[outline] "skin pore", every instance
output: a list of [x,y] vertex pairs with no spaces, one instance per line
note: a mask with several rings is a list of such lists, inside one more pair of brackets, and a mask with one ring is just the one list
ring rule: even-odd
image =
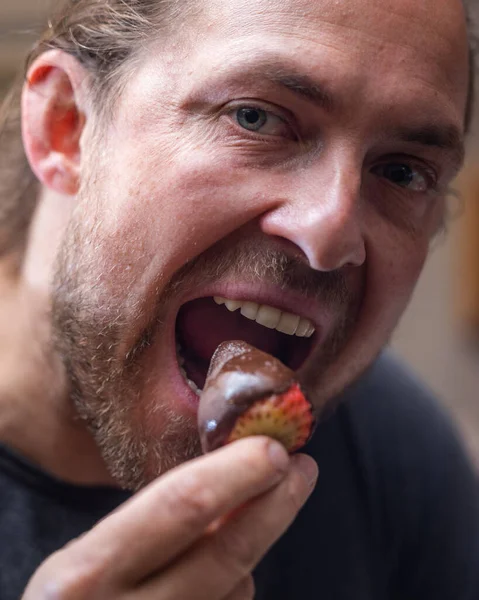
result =
[[[462,139],[467,90],[467,48],[464,15],[460,2],[355,0],[351,2],[270,1],[208,2],[194,27],[172,39],[152,42],[137,58],[109,121],[99,123],[89,97],[86,73],[76,61],[54,50],[32,66],[24,95],[24,139],[30,162],[44,187],[21,277],[8,285],[11,302],[2,312],[10,322],[0,358],[13,346],[33,370],[23,387],[25,365],[11,367],[2,380],[1,397],[13,398],[12,390],[22,390],[18,399],[3,402],[0,437],[60,477],[85,483],[113,481],[135,488],[198,452],[194,399],[177,370],[174,331],[177,313],[183,304],[195,298],[215,295],[279,305],[309,317],[317,324],[317,344],[301,371],[322,408],[372,362],[389,338],[407,304],[428,253],[430,241],[441,225],[446,192],[462,161]],[[66,373],[51,343],[52,334],[67,366]],[[25,435],[34,414],[41,427]],[[97,441],[76,416],[76,410],[86,419]],[[248,115],[262,128],[249,130]],[[41,349],[39,361],[31,359],[36,347]]]

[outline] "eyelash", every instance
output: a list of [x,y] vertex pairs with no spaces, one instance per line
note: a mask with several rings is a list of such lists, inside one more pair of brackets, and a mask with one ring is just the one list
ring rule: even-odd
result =
[[[298,131],[298,127],[292,121],[291,115],[286,116],[285,111],[276,106],[272,110],[272,106],[255,100],[249,101],[247,99],[226,105],[221,115],[227,116],[235,130],[240,132],[249,139],[272,144],[279,144],[284,142],[285,137],[277,135],[256,133],[241,126],[235,117],[239,110],[244,109],[250,109],[263,111],[279,119],[290,129],[292,134],[291,138],[285,138],[289,141],[301,141]],[[436,194],[440,193],[439,186],[438,175],[435,169],[423,163],[419,163],[407,156],[401,155],[394,155],[386,157],[374,167],[376,168],[393,164],[408,166],[411,170],[419,172],[424,178],[428,186],[428,190],[423,192],[410,189],[390,181],[388,183],[409,194],[414,195],[428,193]]]
[[[273,109],[271,105],[263,104],[255,100],[250,102],[246,101],[239,101],[232,105],[230,104],[226,106],[221,115],[229,117],[230,121],[237,131],[239,130],[242,134],[253,140],[278,144],[282,142],[286,139],[289,141],[299,141],[298,128],[293,124],[291,116],[286,114],[277,107]],[[264,112],[275,117],[284,123],[285,127],[289,128],[292,134],[289,139],[284,136],[269,134],[263,134],[254,132],[243,127],[236,121],[235,114],[242,109],[250,109]]]
[[436,194],[440,193],[439,186],[439,179],[436,170],[430,166],[423,163],[419,163],[408,156],[396,155],[386,157],[370,171],[374,174],[374,169],[384,168],[392,165],[405,166],[415,172],[418,172],[424,179],[427,186],[427,191],[415,190],[395,183],[385,178],[388,183],[400,189],[413,195],[422,194]]

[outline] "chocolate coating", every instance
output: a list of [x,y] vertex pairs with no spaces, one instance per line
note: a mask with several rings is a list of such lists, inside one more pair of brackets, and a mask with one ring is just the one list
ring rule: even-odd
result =
[[237,418],[242,414],[257,400],[271,394],[282,394],[294,383],[294,373],[276,358],[253,347],[242,341],[223,342],[213,355],[203,391],[201,395],[198,412],[198,424],[201,443],[204,453],[213,450],[224,444]]

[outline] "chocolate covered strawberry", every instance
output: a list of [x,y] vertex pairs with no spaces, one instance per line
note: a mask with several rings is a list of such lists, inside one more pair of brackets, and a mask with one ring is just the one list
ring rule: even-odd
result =
[[278,440],[291,452],[298,450],[309,440],[314,427],[314,419],[311,405],[302,391],[291,370],[274,357],[258,350],[244,342],[225,342],[219,346],[211,361],[210,368],[200,400],[198,415],[198,421],[201,443],[204,452],[210,451],[232,441],[251,435],[266,435]]

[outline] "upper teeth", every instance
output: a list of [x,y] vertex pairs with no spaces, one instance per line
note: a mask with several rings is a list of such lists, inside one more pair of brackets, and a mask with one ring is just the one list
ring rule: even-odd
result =
[[248,301],[239,301],[231,300],[221,297],[214,297],[214,301],[219,305],[225,305],[227,309],[233,312],[240,308],[242,316],[255,321],[259,324],[268,328],[276,330],[289,335],[295,335],[299,337],[311,337],[315,331],[315,327],[310,320],[291,313],[288,313],[267,305],[260,305],[256,303]]

